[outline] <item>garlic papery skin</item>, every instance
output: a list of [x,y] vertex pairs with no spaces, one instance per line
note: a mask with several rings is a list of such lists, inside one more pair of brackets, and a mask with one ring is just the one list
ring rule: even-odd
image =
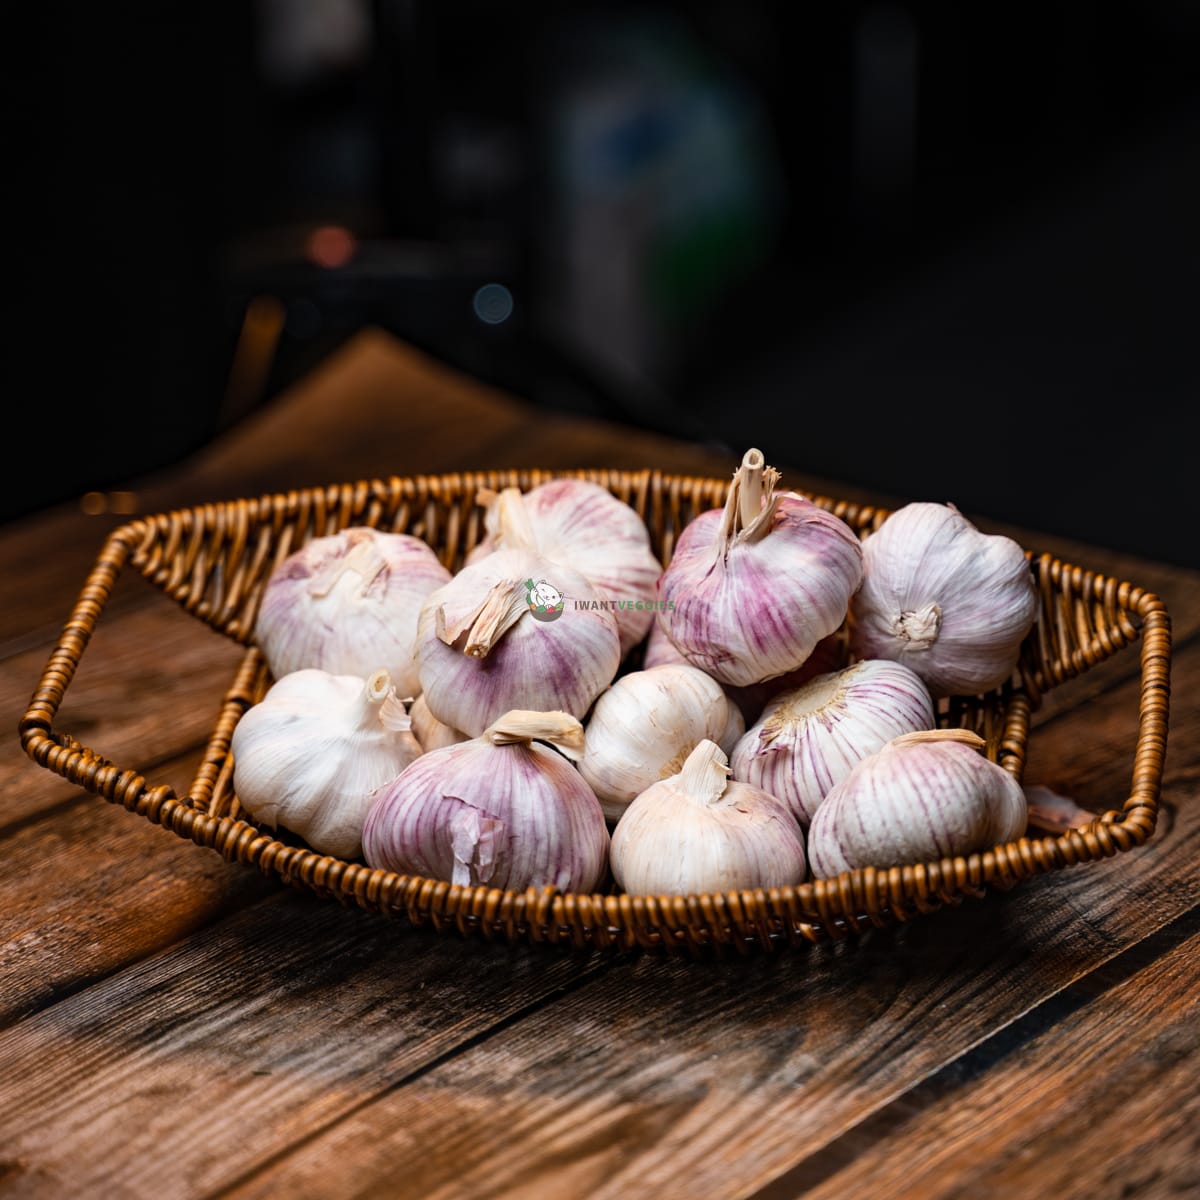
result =
[[[418,624],[417,655],[420,686],[431,713],[440,721],[475,738],[507,712],[516,708],[566,712],[581,720],[599,693],[613,681],[620,664],[619,638],[613,614],[589,605],[597,594],[591,583],[573,569],[522,550],[499,550],[464,568],[426,600]],[[562,609],[553,619],[537,619],[531,603],[546,585],[561,599]]]
[[621,890],[633,895],[678,895],[722,893],[735,890],[795,886],[805,881],[806,861],[803,833],[782,802],[751,785],[730,780],[727,756],[716,743],[704,739],[694,748],[678,774],[652,785],[631,802],[613,829],[610,859],[613,876]]
[[1004,535],[982,533],[951,504],[915,502],[893,511],[863,542],[864,569],[861,587],[851,602],[851,648],[856,658],[889,658],[903,663],[922,676],[934,697],[981,694],[1007,683],[1016,668],[1022,642],[1036,620],[1040,600],[1026,554],[1019,544]]
[[588,579],[609,603],[618,627],[622,657],[645,637],[654,619],[654,587],[662,571],[662,563],[654,553],[647,527],[634,509],[601,485],[584,480],[565,478],[549,480],[522,494],[518,488],[479,492],[478,502],[486,508],[484,537],[467,558],[468,564],[498,549],[532,549],[549,559],[567,564]]
[[805,829],[831,788],[847,776],[857,763],[903,733],[936,728],[936,707],[922,679],[907,667],[889,660],[867,660],[815,678],[770,700],[756,723],[749,728],[730,754],[733,777],[762,788],[786,803]]
[[427,543],[412,535],[381,531],[360,525],[312,539],[280,562],[268,578],[256,617],[255,638],[275,679],[307,667],[365,677],[380,666],[387,669],[400,696],[414,695],[419,689],[414,649],[420,608],[427,596],[452,577]]
[[682,531],[671,559],[658,583],[658,621],[683,657],[727,685],[746,686],[781,676],[804,665],[820,641],[841,627],[862,574],[862,545],[848,523],[802,496],[775,491],[778,472],[764,466],[760,451],[749,450],[731,485],[725,509],[701,513]]
[[984,740],[964,729],[942,729],[901,735],[856,765],[828,794],[812,819],[808,834],[808,852],[814,878],[829,878],[851,869],[870,866],[883,869],[979,852],[1022,836],[1027,826],[1027,803],[1022,787],[1010,773],[980,753]]
[[412,730],[423,751],[438,749],[470,740],[468,735],[441,722],[431,713],[423,693],[414,699],[408,709]]
[[668,664],[622,675],[597,698],[586,725],[586,746],[578,768],[598,797],[608,820],[616,822],[631,801],[651,784],[677,774],[697,743],[709,738],[728,754],[745,729],[741,714],[716,680],[688,664]]
[[375,789],[398,775],[421,754],[402,701],[398,699],[387,671],[379,670],[366,677],[332,674],[313,667],[283,675],[238,721],[231,738],[234,790],[241,805],[257,823],[272,828],[283,827],[302,837],[317,852],[347,859],[361,858],[361,830]]
[[366,863],[373,867],[470,886],[483,885],[505,889],[555,887],[564,892],[593,892],[607,876],[609,834],[598,799],[566,756],[578,758],[585,740],[581,724],[567,713],[512,711],[503,716],[476,739],[426,753],[377,792],[364,825],[363,840]]

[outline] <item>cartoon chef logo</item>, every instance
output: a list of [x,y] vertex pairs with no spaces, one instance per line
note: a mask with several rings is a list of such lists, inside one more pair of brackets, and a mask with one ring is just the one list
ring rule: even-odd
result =
[[544,580],[535,582],[531,579],[525,581],[527,601],[531,615],[537,620],[547,622],[554,621],[562,614],[565,604],[565,598],[554,586]]

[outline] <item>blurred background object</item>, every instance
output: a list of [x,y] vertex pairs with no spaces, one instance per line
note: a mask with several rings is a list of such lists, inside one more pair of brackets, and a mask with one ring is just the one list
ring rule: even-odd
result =
[[1122,6],[1078,2],[952,7],[886,1],[820,7],[779,2],[484,4],[469,0],[260,0],[231,6],[30,6],[12,14],[6,70],[11,273],[5,390],[20,421],[11,437],[2,518],[118,486],[132,475],[173,464],[260,408],[365,326],[379,326],[443,361],[542,407],[592,414],[728,449],[732,465],[749,443],[802,470],[1180,563],[1200,567],[1188,468],[1200,393],[1195,331],[1200,270],[1200,5],[1174,0]]

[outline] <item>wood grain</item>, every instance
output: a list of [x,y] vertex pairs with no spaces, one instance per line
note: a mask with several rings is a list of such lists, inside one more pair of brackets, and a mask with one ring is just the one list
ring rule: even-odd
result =
[[29,1195],[170,1198],[202,1195],[245,1166],[292,1144],[500,1024],[511,1023],[602,967],[531,948],[479,947],[429,932],[406,932],[379,918],[285,890],[25,1020],[0,1035],[0,1143]]
[[[1146,947],[1162,955],[1122,979],[1118,960],[1067,990],[1051,1014],[1036,1010],[974,1051],[958,1073],[941,1072],[915,1089],[892,1116],[885,1134],[875,1125],[873,1138],[846,1136],[836,1150],[842,1169],[817,1179],[799,1172],[758,1193],[753,1200],[775,1200],[802,1195],[811,1200],[837,1200],[841,1197],[918,1194],[931,1200],[947,1200],[967,1194],[981,1199],[1033,1195],[1086,1198],[1186,1196],[1200,1193],[1200,977],[1200,910],[1193,909],[1187,922],[1191,935],[1174,945]],[[1129,1014],[1143,1015],[1143,1028],[1131,1032]]]
[[[158,765],[206,741],[243,652],[236,644],[216,633],[145,583],[151,594],[135,611],[103,614],[66,693],[54,726],[121,766],[144,773],[151,783],[168,782],[155,772]],[[74,796],[77,790],[65,779],[31,761],[16,738],[17,721],[24,712],[45,668],[50,648],[37,647],[0,662],[0,703],[12,716],[13,736],[0,745],[0,832]],[[185,790],[191,777],[178,784]]]
[[[556,953],[465,943],[289,894],[219,920],[194,937],[35,1014],[0,1036],[0,1080],[0,1109],[14,1115],[0,1130],[32,1172],[86,1195],[104,1184],[122,1195],[196,1195],[240,1179],[244,1195],[385,1195],[398,1177],[422,1197],[627,1195],[642,1187],[664,1196],[725,1196],[763,1185],[1024,1013],[1196,905],[1200,895],[1191,865],[1200,846],[1197,780],[1170,778],[1165,834],[1135,852],[1048,877],[857,943],[742,962],[691,964],[640,958],[577,963]],[[1060,738],[1087,740],[1110,765],[1124,760],[1091,707],[1061,718]],[[1183,684],[1200,681],[1199,647],[1183,657]],[[180,1115],[205,1111],[207,1138],[194,1139]],[[1185,713],[1184,737],[1200,735],[1200,711]],[[79,1065],[66,1082],[55,1077],[64,1055]],[[580,985],[544,1004],[556,987]],[[281,1073],[272,1086],[255,1069]],[[251,1122],[255,1138],[236,1137]]]
[[[27,823],[2,841],[5,862],[27,869],[6,871],[0,879],[0,1028],[191,934],[224,913],[278,892],[268,880],[179,839],[137,815],[75,789],[74,802],[44,819]],[[199,752],[161,765],[165,779],[190,781],[200,763]]]

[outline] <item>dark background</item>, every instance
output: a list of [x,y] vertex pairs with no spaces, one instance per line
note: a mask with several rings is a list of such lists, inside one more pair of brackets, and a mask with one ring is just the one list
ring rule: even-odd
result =
[[[380,325],[450,363],[541,405],[596,414],[728,448],[733,462],[750,443],[805,471],[1200,567],[1192,492],[1200,377],[1197,318],[1200,277],[1200,4],[1161,0],[1129,5],[1054,3],[992,5],[732,3],[548,4],[263,0],[227,6],[47,5],[11,13],[4,51],[8,290],[4,386],[10,418],[2,521],[175,462],[265,403],[364,325]],[[265,378],[239,372],[235,351],[250,333],[271,349]]]

